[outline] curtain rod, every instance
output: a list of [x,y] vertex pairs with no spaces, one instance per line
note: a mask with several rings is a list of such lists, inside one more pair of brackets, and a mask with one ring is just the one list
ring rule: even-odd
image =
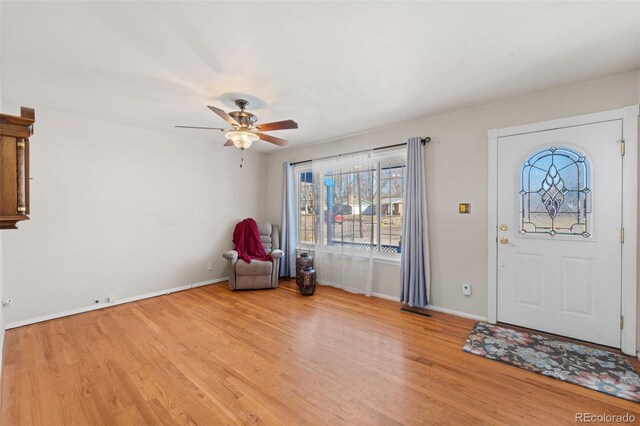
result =
[[[386,149],[403,146],[407,145],[406,141],[405,143],[402,143],[373,148],[373,151],[376,151]],[[297,165],[311,162],[314,160],[310,159],[308,160],[300,161],[291,163],[291,165]],[[430,137],[426,137],[421,139],[422,146],[428,143],[432,140]],[[363,150],[361,151],[357,151],[349,153],[341,154],[336,155],[338,156],[349,155],[361,152],[364,152],[368,150]],[[326,157],[322,157],[317,159],[324,159],[334,157],[332,156],[328,156]]]

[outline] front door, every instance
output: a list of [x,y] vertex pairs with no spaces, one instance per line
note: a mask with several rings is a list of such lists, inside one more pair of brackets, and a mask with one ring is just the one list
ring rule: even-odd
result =
[[621,154],[622,120],[603,122],[498,138],[498,206],[497,321],[620,348],[621,278],[622,159]]

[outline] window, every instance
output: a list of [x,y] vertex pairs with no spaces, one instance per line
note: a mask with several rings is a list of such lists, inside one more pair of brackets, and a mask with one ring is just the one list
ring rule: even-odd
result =
[[575,235],[580,235],[586,238],[590,237],[591,215],[591,191],[590,187],[591,173],[589,162],[586,156],[567,148],[556,148],[552,147],[536,154],[524,162],[521,171],[520,188],[520,234]]
[[376,158],[373,165],[357,166],[325,175],[321,187],[314,187],[314,177],[309,166],[296,168],[296,179],[298,199],[297,227],[299,244],[307,244],[348,245],[352,247],[385,252],[397,253],[400,249],[404,208],[404,181],[406,174],[406,161],[403,153]]
[[315,199],[312,175],[311,171],[297,172],[298,213],[297,216],[297,228],[298,242],[308,244],[312,244],[315,239],[314,226],[316,206],[315,205]]
[[401,240],[402,230],[402,223],[404,208],[404,184],[406,173],[406,165],[404,159],[400,161],[385,161],[381,162],[380,173],[380,210],[380,250],[387,252],[396,252]]

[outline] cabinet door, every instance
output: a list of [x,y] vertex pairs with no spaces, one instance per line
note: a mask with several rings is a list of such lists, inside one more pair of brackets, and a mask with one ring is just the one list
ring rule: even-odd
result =
[[16,116],[0,113],[0,229],[17,229],[17,222],[28,220],[30,211],[29,170],[29,138],[33,133],[33,125],[35,121],[35,112],[32,108],[21,107],[21,116]]
[[17,212],[17,153],[16,149],[17,139],[14,137],[5,137],[0,138],[0,215],[5,216],[15,216]]

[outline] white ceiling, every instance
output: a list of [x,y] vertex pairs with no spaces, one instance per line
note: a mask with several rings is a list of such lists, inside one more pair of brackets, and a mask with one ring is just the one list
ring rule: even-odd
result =
[[[221,126],[225,123],[206,108],[207,103],[231,110],[230,93],[251,94],[262,108],[252,110],[262,122],[294,118],[301,128],[270,133],[291,140],[293,145],[327,140],[443,112],[482,104],[640,68],[640,2],[539,3],[341,2],[301,3],[286,2],[232,3],[194,2],[26,3],[2,2],[1,23],[2,92],[5,99],[23,105],[49,107],[117,122],[224,143],[224,134],[199,130],[173,129],[173,124]],[[258,149],[275,150],[263,142]]]

